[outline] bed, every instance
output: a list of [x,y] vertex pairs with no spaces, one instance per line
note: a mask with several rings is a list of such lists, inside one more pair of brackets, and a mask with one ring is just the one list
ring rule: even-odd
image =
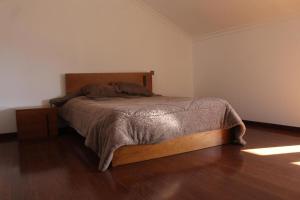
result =
[[[111,164],[113,167],[126,164],[173,155],[230,143],[245,144],[243,137],[246,129],[241,119],[227,101],[216,98],[205,98],[197,99],[178,97],[167,97],[161,96],[145,97],[92,99],[81,96],[73,99],[60,108],[60,114],[63,119],[67,121],[69,125],[85,138],[85,145],[92,149],[100,157],[99,166],[99,170],[106,171]],[[69,94],[78,90],[82,87],[88,84],[106,84],[119,81],[134,83],[141,85],[152,91],[152,77],[155,72],[132,73],[103,73],[81,74],[66,74],[66,93]]]

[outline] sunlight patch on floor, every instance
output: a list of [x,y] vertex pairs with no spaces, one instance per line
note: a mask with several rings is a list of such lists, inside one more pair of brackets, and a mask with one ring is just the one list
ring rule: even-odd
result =
[[295,145],[291,146],[287,146],[277,147],[259,148],[255,149],[250,149],[243,150],[241,151],[245,152],[249,153],[263,156],[272,155],[286,154],[291,153],[300,153],[300,145]]
[[290,164],[299,165],[300,167],[300,162],[293,162]]

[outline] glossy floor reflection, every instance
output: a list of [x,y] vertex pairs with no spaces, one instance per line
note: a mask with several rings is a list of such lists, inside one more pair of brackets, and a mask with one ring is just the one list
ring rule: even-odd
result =
[[242,151],[245,152],[254,154],[264,156],[276,155],[281,154],[298,153],[300,153],[300,145],[292,145],[288,146],[284,146],[274,147],[263,148],[251,149],[246,149]]
[[292,164],[300,166],[300,162],[292,162]]
[[248,127],[246,139],[249,144],[245,147],[230,145],[222,146],[164,158],[113,168],[103,173],[97,170],[97,157],[88,149],[84,147],[82,139],[76,135],[68,134],[62,135],[55,139],[47,141],[26,142],[20,143],[16,141],[0,141],[0,200],[21,199],[29,200],[68,199],[151,199],[155,200],[166,199],[244,199],[300,199],[300,168],[297,164],[300,159],[300,152],[294,152],[264,156],[250,153],[243,150],[300,145],[299,133],[253,127]]

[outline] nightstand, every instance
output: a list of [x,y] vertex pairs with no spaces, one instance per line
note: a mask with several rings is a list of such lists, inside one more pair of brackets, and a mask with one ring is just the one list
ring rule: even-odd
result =
[[52,136],[56,136],[58,134],[57,121],[57,108],[56,108],[37,107],[39,108],[35,108],[17,109],[16,111],[16,115],[18,134],[18,138],[22,140],[23,139],[34,139],[47,138]]

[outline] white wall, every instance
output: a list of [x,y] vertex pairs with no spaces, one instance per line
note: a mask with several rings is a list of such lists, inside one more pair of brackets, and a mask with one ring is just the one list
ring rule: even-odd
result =
[[222,97],[230,101],[244,119],[295,126],[300,126],[300,19],[293,19],[293,20],[261,26],[247,30],[234,32],[213,37],[209,39],[196,42],[194,46],[195,78],[195,92],[196,96],[213,96]]
[[8,0],[1,0],[0,6],[0,133],[16,132],[14,109],[17,107],[41,105],[51,98],[64,94],[63,83],[63,74],[70,72],[130,72],[155,70],[154,85],[154,91],[165,95],[188,96],[193,96],[193,74],[192,39],[164,18],[137,0]]

